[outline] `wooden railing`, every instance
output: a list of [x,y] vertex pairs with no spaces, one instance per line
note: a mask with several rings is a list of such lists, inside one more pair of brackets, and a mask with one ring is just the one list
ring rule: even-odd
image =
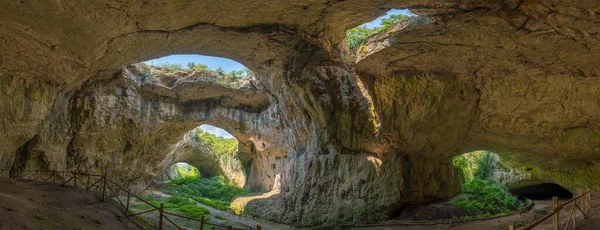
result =
[[[228,226],[206,222],[204,215],[198,219],[165,211],[163,203],[158,206],[134,194],[113,181],[107,178],[106,174],[102,175],[73,172],[49,171],[28,170],[20,172],[20,178],[48,182],[59,183],[63,186],[68,186],[71,181],[74,188],[83,186],[87,190],[93,190],[101,193],[101,200],[105,201],[106,197],[113,197],[123,206],[127,217],[131,217],[149,213],[156,211],[159,213],[159,219],[156,227],[160,230],[165,226],[164,220],[168,221],[175,228],[182,230],[182,227],[173,222],[169,216],[183,218],[189,220],[198,222],[198,229],[204,230],[204,226],[212,226],[224,229],[233,230],[246,230],[248,229],[235,228],[232,226]],[[152,209],[143,211],[136,213],[130,212],[131,197],[150,205]],[[9,170],[0,170],[0,177],[11,177]],[[127,196],[125,204],[118,194],[122,194]],[[255,230],[261,230],[261,226],[257,225]]]
[[[554,219],[553,220],[553,230],[558,230],[560,226],[559,215],[560,211],[564,209],[567,204],[573,203],[571,210],[566,222],[565,230],[567,230],[572,222],[572,229],[575,229],[576,223],[575,225],[576,215],[577,211],[581,212],[584,218],[587,218],[590,212],[592,207],[591,200],[591,193],[589,189],[584,192],[583,190],[579,196],[573,196],[573,199],[571,199],[562,204],[559,204],[558,197],[553,197],[553,211],[544,216],[530,224],[522,228],[518,228],[518,230],[530,230],[539,225],[550,218]],[[517,230],[514,225],[510,225],[508,230]]]

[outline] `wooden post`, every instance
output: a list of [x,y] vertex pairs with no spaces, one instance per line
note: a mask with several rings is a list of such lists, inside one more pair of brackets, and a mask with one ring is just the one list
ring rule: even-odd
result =
[[130,201],[130,194],[131,193],[127,192],[127,202],[125,214],[127,215],[129,207]]
[[163,211],[164,207],[163,203],[160,203],[159,212],[159,227],[158,225],[159,230],[162,230],[163,224]]
[[[262,229],[261,225],[257,225],[257,228],[255,229],[260,230]],[[512,226],[512,225],[511,224],[511,226]],[[513,230],[514,230],[514,229],[513,228]]]
[[553,230],[558,230],[559,228],[559,214],[557,209],[558,205],[558,197],[553,197],[552,199],[553,207],[553,211],[556,213],[553,216]]
[[77,188],[77,177],[76,179],[77,174],[75,173],[73,173],[74,188]]
[[105,201],[106,187],[107,180],[106,179],[106,173],[104,173],[103,180],[102,196],[102,201]]
[[85,187],[89,187],[90,185],[90,176],[88,173],[87,178],[87,186]]
[[[575,224],[576,216],[576,209],[577,201],[576,199],[573,203],[573,210],[572,215],[573,213],[572,217],[573,223],[573,229],[577,228],[576,227],[576,222]],[[574,200],[576,197],[576,196],[574,193],[573,196]]]
[[203,226],[204,226],[205,219],[204,214],[201,218],[200,230],[203,230]]
[[510,224],[512,225],[509,225],[509,230],[516,230],[514,225]]
[[228,226],[227,229],[229,230],[233,230],[232,226]]

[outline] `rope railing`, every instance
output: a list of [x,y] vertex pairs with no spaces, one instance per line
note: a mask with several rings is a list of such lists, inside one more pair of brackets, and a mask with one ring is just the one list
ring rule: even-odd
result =
[[562,204],[559,204],[558,197],[553,197],[553,211],[549,213],[530,224],[524,227],[518,229],[513,225],[509,225],[509,230],[530,230],[536,227],[552,217],[553,221],[553,230],[559,230],[560,224],[559,217],[560,211],[565,209],[566,205],[573,203],[566,222],[564,230],[567,230],[571,225],[574,230],[576,226],[575,220],[577,211],[579,211],[583,216],[585,220],[588,217],[591,211],[592,204],[591,203],[591,192],[588,188],[588,190],[582,191],[579,196],[573,196],[573,198],[567,201]]
[[[106,174],[102,175],[85,173],[54,171],[50,170],[46,171],[36,170],[24,170],[19,172],[20,178],[45,182],[59,183],[63,187],[71,184],[74,188],[83,187],[87,190],[94,190],[101,193],[101,200],[105,201],[107,196],[109,197],[113,196],[125,210],[125,216],[130,217],[137,216],[157,211],[159,214],[157,229],[162,230],[166,224],[164,220],[177,229],[181,230],[184,228],[173,222],[169,216],[176,217],[199,222],[197,229],[204,230],[206,226],[213,226],[219,228],[231,230],[248,230],[229,226],[211,223],[207,222],[204,215],[199,219],[186,216],[170,212],[164,210],[164,204],[160,203],[158,206],[136,195],[115,182],[107,178]],[[134,214],[131,210],[131,196],[142,202],[149,205],[152,209],[142,211]],[[9,170],[0,170],[0,177],[5,177],[10,178],[11,174]],[[123,194],[127,196],[125,203],[118,195]],[[257,225],[255,230],[261,230],[261,225]],[[186,227],[185,229],[190,229]]]

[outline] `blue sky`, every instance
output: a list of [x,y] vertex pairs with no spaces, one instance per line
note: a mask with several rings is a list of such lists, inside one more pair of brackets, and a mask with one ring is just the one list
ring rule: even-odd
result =
[[149,65],[158,65],[164,63],[174,63],[181,64],[185,68],[187,63],[190,62],[201,63],[207,65],[209,68],[214,69],[218,68],[220,66],[228,72],[234,70],[244,70],[245,66],[235,61],[230,59],[210,56],[199,55],[181,54],[171,55],[155,59],[150,60],[143,62]]
[[200,127],[203,131],[214,134],[219,137],[230,138],[234,138],[231,134],[224,130],[220,128],[211,125],[203,124],[205,125],[201,125]]
[[370,28],[377,27],[375,26],[380,26],[381,20],[387,16],[387,15],[394,14],[402,14],[412,16],[416,16],[407,9],[392,9],[385,14],[370,22],[363,24]]
[[[174,63],[181,64],[185,68],[187,63],[190,62],[202,63],[208,66],[209,68],[214,69],[218,68],[220,66],[228,72],[235,70],[243,70],[245,66],[235,61],[230,59],[210,56],[187,54],[176,54],[150,60],[143,62],[149,65],[157,65],[165,63]],[[370,28],[380,26],[381,20],[390,14],[405,14],[411,16],[415,16],[409,10],[405,9],[392,9],[385,14],[378,18],[370,22],[363,24]]]

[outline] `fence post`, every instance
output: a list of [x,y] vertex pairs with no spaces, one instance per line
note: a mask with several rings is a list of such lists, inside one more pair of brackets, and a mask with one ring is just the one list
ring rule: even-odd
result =
[[130,194],[127,190],[126,193],[127,191],[127,202],[125,214],[127,215],[129,207],[130,201]]
[[509,230],[516,230],[514,225],[512,224],[510,225],[509,226]]
[[[262,229],[261,225],[257,225],[257,228],[255,229],[260,230]],[[513,230],[514,230],[514,229],[513,228]]]
[[232,226],[228,226],[227,229],[229,230],[233,230]]
[[205,219],[204,214],[201,218],[200,230],[203,230],[203,226],[204,226]]
[[76,178],[77,174],[75,173],[73,173],[74,188],[77,188],[77,176]]
[[164,208],[163,203],[160,203],[159,212],[159,224],[158,229],[161,230],[162,230],[163,224],[163,210]]
[[103,177],[103,181],[102,196],[102,201],[105,201],[106,187],[107,180],[106,179],[106,172],[105,172]]
[[557,210],[558,204],[558,197],[554,197],[552,198],[553,210],[556,213],[553,216],[553,230],[558,230],[559,228],[559,210]]

